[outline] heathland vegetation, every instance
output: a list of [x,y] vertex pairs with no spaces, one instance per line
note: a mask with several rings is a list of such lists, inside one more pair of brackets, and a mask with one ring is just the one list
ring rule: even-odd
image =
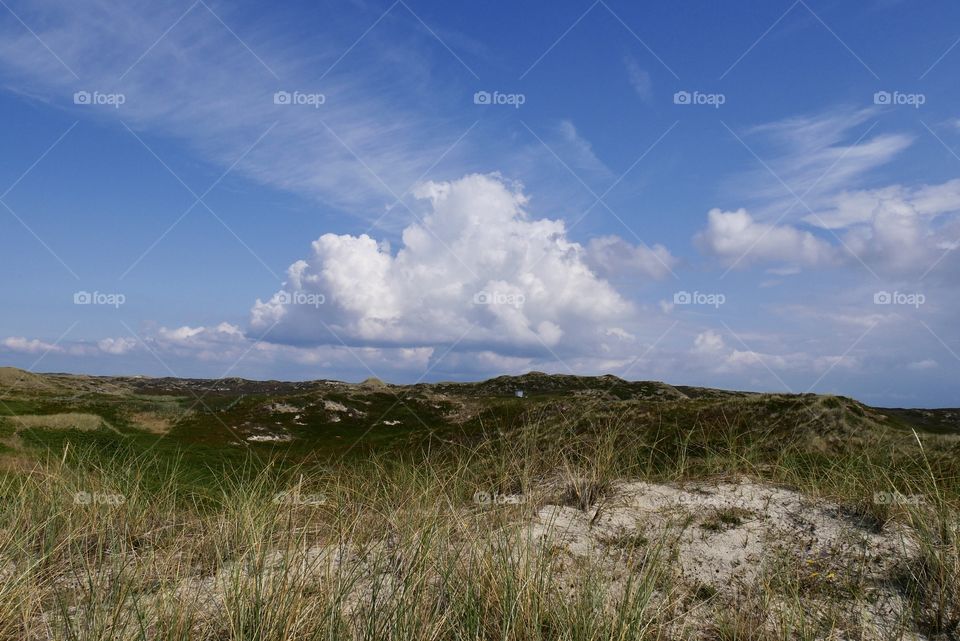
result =
[[477,383],[392,386],[374,380],[357,385],[326,381],[295,383],[36,375],[0,369],[0,639],[143,640],[472,639],[956,639],[960,633],[960,412],[880,410],[843,397],[738,393],[598,377],[527,375]]

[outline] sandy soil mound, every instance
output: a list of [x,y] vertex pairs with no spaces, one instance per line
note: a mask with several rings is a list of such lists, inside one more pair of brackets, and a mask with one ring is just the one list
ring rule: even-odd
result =
[[716,615],[716,608],[736,603],[745,595],[763,593],[773,600],[801,599],[807,612],[843,609],[864,638],[884,638],[887,632],[907,627],[908,607],[898,588],[898,578],[918,552],[912,532],[900,524],[877,525],[826,501],[810,499],[790,490],[745,481],[736,483],[686,485],[682,487],[636,482],[617,483],[612,491],[588,510],[556,504],[543,505],[527,529],[531,539],[568,557],[565,569],[571,571],[586,561],[601,565],[614,583],[626,584],[629,571],[622,561],[625,550],[659,548],[669,561],[670,585],[689,594],[692,605],[686,624],[703,630]]

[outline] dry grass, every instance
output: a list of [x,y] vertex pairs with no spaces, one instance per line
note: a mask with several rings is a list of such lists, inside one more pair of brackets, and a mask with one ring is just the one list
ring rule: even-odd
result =
[[[616,422],[597,425],[597,430],[548,435],[552,446],[545,445],[536,425],[509,439],[491,438],[415,456],[372,454],[351,462],[289,468],[250,461],[205,490],[184,486],[178,464],[149,457],[116,459],[82,448],[67,450],[27,470],[0,476],[0,639],[138,640],[197,639],[205,640],[420,639],[457,640],[768,639],[872,638],[870,629],[854,606],[876,586],[865,579],[857,583],[855,563],[841,581],[810,573],[845,571],[827,559],[814,571],[795,557],[772,558],[755,582],[737,594],[680,581],[672,538],[624,533],[605,538],[606,556],[573,555],[527,528],[546,501],[594,523],[613,505],[619,480],[718,478],[718,469],[765,476],[768,483],[783,483],[854,507],[879,491],[903,491],[904,478],[925,502],[886,510],[883,523],[899,523],[916,533],[918,553],[894,581],[909,612],[889,638],[916,631],[938,639],[957,638],[960,603],[956,484],[922,446],[914,451],[917,467],[896,469],[883,458],[890,442],[823,460],[806,451],[768,446],[748,431],[660,433],[656,439]],[[723,535],[748,523],[753,514],[728,508],[703,515]],[[476,504],[477,492],[523,499]]]
[[72,429],[83,431],[94,431],[104,426],[105,422],[102,417],[93,414],[77,413],[59,413],[46,415],[21,415],[5,417],[5,420],[16,428],[38,428],[59,430]]

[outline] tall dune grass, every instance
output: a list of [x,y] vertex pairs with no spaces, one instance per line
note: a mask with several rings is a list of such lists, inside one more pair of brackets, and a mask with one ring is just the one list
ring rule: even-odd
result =
[[[254,458],[205,487],[190,484],[180,462],[143,455],[107,456],[83,447],[53,453],[30,469],[6,472],[0,482],[0,639],[139,640],[184,639],[261,641],[339,639],[574,640],[697,638],[818,638],[825,630],[802,610],[800,593],[793,594],[796,607],[769,609],[772,581],[757,586],[755,597],[690,631],[678,613],[691,597],[676,589],[667,541],[648,541],[624,548],[621,563],[630,570],[626,583],[613,581],[588,563],[572,566],[560,551],[538,544],[521,525],[548,499],[590,512],[616,479],[646,479],[667,482],[745,475],[837,500],[882,522],[896,518],[919,532],[920,560],[903,579],[903,590],[915,608],[915,626],[930,635],[956,639],[960,617],[960,576],[957,463],[940,437],[920,437],[882,430],[825,446],[808,433],[750,427],[751,413],[741,416],[706,414],[691,426],[651,420],[642,426],[627,417],[558,423],[536,422],[514,434],[490,434],[404,453],[373,453],[346,461],[327,460],[293,466]],[[923,499],[905,505],[876,502],[880,492]],[[521,497],[513,502],[477,504],[477,495]],[[705,594],[705,610],[715,597]]]

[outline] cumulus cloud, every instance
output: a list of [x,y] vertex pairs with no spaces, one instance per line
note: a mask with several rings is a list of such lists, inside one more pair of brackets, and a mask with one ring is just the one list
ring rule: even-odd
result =
[[843,355],[827,354],[818,355],[797,351],[781,353],[754,350],[744,344],[742,350],[728,346],[723,336],[710,328],[696,335],[689,353],[698,368],[707,370],[717,374],[743,373],[751,371],[764,372],[823,373],[830,369],[839,368],[849,369],[859,367],[861,362],[856,355],[848,354]]
[[587,247],[587,260],[600,274],[606,277],[629,276],[642,276],[654,279],[661,279],[672,273],[678,262],[666,247],[658,244],[651,247],[644,245],[633,245],[618,236],[603,236],[589,240]]
[[[874,134],[874,110],[838,110],[832,113],[786,119],[750,129],[745,136],[760,136],[759,144],[769,143],[774,151],[763,169],[750,172],[733,181],[743,201],[749,204],[749,215],[744,208],[733,212],[710,211],[707,229],[697,235],[701,248],[731,263],[784,262],[806,267],[861,263],[889,276],[919,275],[960,245],[960,178],[939,184],[906,186],[898,184],[866,189],[858,187],[877,169],[891,162],[914,142],[912,136],[901,134]],[[798,223],[827,231],[822,238],[797,228]]]
[[161,327],[158,332],[158,340],[173,345],[180,345],[190,347],[207,344],[211,342],[234,342],[243,340],[244,336],[243,331],[237,326],[227,323],[222,323],[214,327],[196,327],[184,326],[172,329]]
[[337,370],[375,368],[379,371],[383,370],[394,371],[398,368],[413,371],[425,369],[434,349],[430,347],[404,348],[387,348],[365,347],[348,349],[341,345],[299,346],[276,344],[248,336],[237,326],[226,322],[215,326],[199,327],[160,328],[156,334],[144,339],[161,352],[186,357],[233,364],[241,360],[257,363],[288,362]]
[[0,349],[23,354],[46,354],[85,358],[85,363],[96,357],[111,359],[126,357],[155,366],[157,357],[162,360],[161,373],[179,375],[179,364],[186,362],[195,367],[200,363],[210,377],[231,376],[234,369],[240,367],[248,372],[259,371],[276,364],[305,366],[305,371],[325,370],[334,373],[352,373],[360,378],[367,378],[373,371],[391,374],[425,371],[434,352],[432,347],[399,348],[360,347],[348,349],[342,346],[323,345],[307,347],[269,343],[247,335],[236,325],[222,323],[214,326],[187,326],[142,330],[135,336],[109,337],[94,342],[82,341],[65,341],[55,346],[38,339],[11,337],[0,340]]
[[[395,254],[385,245],[368,236],[325,234],[312,244],[313,255],[290,266],[285,288],[266,301],[257,300],[251,312],[251,327],[259,332],[271,328],[270,340],[292,344],[335,344],[399,346],[410,347],[459,343],[466,350],[489,351],[508,356],[542,354],[545,349],[584,354],[596,350],[605,338],[624,336],[633,308],[591,265],[600,257],[607,267],[632,267],[645,275],[662,271],[644,251],[611,236],[588,249],[568,238],[563,221],[531,218],[526,211],[528,200],[519,187],[496,175],[473,174],[451,182],[428,182],[415,189],[415,195],[428,209],[425,215],[402,231],[402,245]],[[666,249],[658,248],[662,261],[673,261]]]
[[757,221],[744,209],[727,212],[714,208],[708,214],[708,227],[696,236],[695,241],[702,249],[717,256],[727,264],[747,265],[752,262],[777,262],[813,266],[828,265],[837,261],[837,251],[830,243],[807,232],[788,225],[776,225]]
[[814,217],[809,216],[805,219],[812,224],[832,229],[841,229],[857,224],[869,223],[875,220],[878,214],[885,211],[907,216],[923,218],[933,218],[941,214],[960,212],[960,179],[953,179],[940,184],[911,187],[900,185],[893,185],[878,189],[845,191],[832,198],[832,207]]
[[707,330],[697,335],[694,342],[694,351],[698,353],[704,353],[708,354],[722,352],[726,346],[722,336],[712,330]]
[[137,340],[133,338],[127,338],[123,337],[117,338],[110,338],[108,337],[97,342],[97,346],[100,351],[106,354],[117,355],[123,355],[128,353],[137,348],[139,344]]
[[845,243],[854,253],[881,269],[894,272],[928,267],[945,251],[955,249],[960,232],[955,215],[960,211],[960,179],[954,179],[940,184],[914,186],[892,185],[877,189],[845,191],[833,197],[825,211],[806,217],[810,224],[842,232]]
[[56,345],[42,341],[38,339],[28,339],[24,337],[9,337],[0,342],[8,350],[19,353],[35,354],[58,350]]

